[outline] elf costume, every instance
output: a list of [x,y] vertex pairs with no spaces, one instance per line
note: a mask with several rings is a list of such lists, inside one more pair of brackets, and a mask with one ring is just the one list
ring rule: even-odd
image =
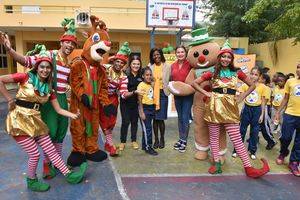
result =
[[19,83],[19,88],[16,95],[15,108],[9,112],[6,122],[7,131],[28,155],[29,156],[28,165],[28,171],[26,180],[28,189],[40,192],[47,191],[50,187],[50,185],[39,181],[36,176],[36,171],[39,159],[38,145],[42,147],[43,152],[48,156],[53,164],[66,178],[69,183],[79,183],[82,179],[87,167],[86,163],[81,164],[79,172],[71,172],[64,163],[61,157],[56,150],[55,147],[50,139],[48,134],[49,130],[46,124],[43,122],[41,114],[41,105],[46,103],[49,99],[52,100],[56,98],[56,93],[52,90],[51,81],[51,77],[46,78],[44,82],[41,81],[37,73],[37,69],[41,62],[48,62],[53,69],[49,52],[46,52],[45,46],[41,45],[36,45],[36,49],[42,52],[36,56],[35,64],[32,70],[27,73],[20,73],[12,74],[11,77],[15,83]]
[[[118,107],[119,103],[119,94],[121,98],[125,98],[125,96],[124,96],[128,91],[127,87],[128,81],[128,79],[122,69],[118,72],[114,70],[114,66],[112,65],[106,69],[107,74],[108,78],[108,91],[109,99],[116,108]],[[99,117],[100,121],[100,125],[105,135],[106,140],[105,145],[105,150],[112,156],[116,156],[118,153],[116,148],[113,144],[112,139],[112,131],[115,126],[117,118],[117,113],[114,113],[116,114],[109,117],[108,117],[103,114],[104,112],[104,107],[100,105],[100,115]],[[131,52],[129,48],[128,42],[125,42],[120,49],[116,55],[109,59],[113,60],[111,61],[119,60],[123,61],[126,65],[129,56]]]
[[[61,56],[58,50],[49,51],[50,57],[54,67],[53,72],[53,89],[55,90],[58,102],[63,109],[68,109],[68,104],[66,94],[69,86],[68,85],[70,70],[68,61]],[[59,155],[62,155],[63,141],[67,132],[68,128],[68,120],[67,118],[56,113],[56,112],[49,101],[42,106],[41,111],[42,119],[47,125],[50,131],[49,135]],[[74,19],[67,19],[67,18],[62,21],[61,25],[65,28],[66,32],[60,37],[60,42],[69,41],[73,42],[77,45],[77,39],[75,35],[75,30]],[[52,166],[47,156],[48,155],[44,155],[43,170],[44,178],[49,179],[55,176],[55,170]],[[26,56],[26,67],[30,67],[34,66],[36,62],[37,56]],[[33,53],[39,49],[36,49],[29,53]]]
[[103,107],[104,111],[104,115],[110,116],[112,113],[116,112],[116,108],[110,103],[108,96],[107,79],[104,67],[100,63],[103,59],[103,54],[110,50],[110,42],[105,23],[94,16],[91,16],[90,19],[92,23],[92,27],[89,38],[85,41],[82,52],[81,57],[75,58],[71,65],[70,81],[71,89],[71,94],[70,111],[75,112],[80,111],[81,115],[78,119],[72,120],[70,128],[72,139],[72,151],[67,162],[69,166],[77,166],[84,162],[87,159],[95,162],[99,162],[107,158],[107,154],[99,149],[98,140],[99,118],[99,106]]

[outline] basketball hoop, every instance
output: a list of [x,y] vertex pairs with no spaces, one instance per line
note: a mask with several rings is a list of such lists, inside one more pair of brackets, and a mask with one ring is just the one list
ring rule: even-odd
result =
[[178,18],[176,17],[166,17],[165,20],[167,21],[168,33],[171,34],[176,34],[176,27],[178,22]]

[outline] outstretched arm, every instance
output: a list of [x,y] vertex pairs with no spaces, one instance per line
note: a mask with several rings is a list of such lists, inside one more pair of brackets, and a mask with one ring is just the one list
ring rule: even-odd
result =
[[11,56],[12,56],[14,60],[24,66],[26,65],[26,60],[25,56],[22,55],[17,53],[11,46],[11,45],[8,35],[0,31],[0,45],[1,43],[4,47],[7,53]]
[[80,114],[79,109],[78,112],[75,114],[61,108],[56,98],[53,98],[51,101],[51,103],[53,107],[57,113],[66,117],[68,117],[72,119],[76,119],[78,118]]

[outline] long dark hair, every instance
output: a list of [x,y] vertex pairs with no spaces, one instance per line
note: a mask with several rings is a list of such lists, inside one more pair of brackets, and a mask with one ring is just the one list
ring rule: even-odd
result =
[[46,83],[48,83],[49,87],[53,88],[52,87],[52,82],[53,76],[52,78],[53,70],[53,64],[50,62],[46,60],[43,60],[35,64],[33,68],[28,72],[30,72],[38,76],[37,70],[39,65],[40,65],[40,63],[44,61],[49,63],[51,68],[51,71],[49,75],[45,80]]
[[129,75],[131,74],[131,64],[134,60],[138,60],[140,63],[140,67],[137,73],[137,75],[141,77],[142,63],[141,58],[137,55],[133,55],[129,57],[128,63],[128,67],[126,71],[126,74]]
[[155,63],[153,57],[154,52],[157,51],[159,52],[161,58],[161,62],[164,63],[165,63],[166,60],[162,51],[162,49],[158,48],[152,48],[150,52],[149,61],[150,59],[150,64],[153,65]]
[[[216,64],[214,69],[215,71],[214,70],[214,74],[213,78],[216,79],[218,77],[219,77],[222,66],[220,60],[220,59],[223,54],[219,54],[221,55],[218,55],[218,60],[217,64]],[[232,58],[231,62],[228,67],[230,71],[236,72],[238,69],[237,67],[236,69],[233,62],[234,58],[232,54],[231,53]]]

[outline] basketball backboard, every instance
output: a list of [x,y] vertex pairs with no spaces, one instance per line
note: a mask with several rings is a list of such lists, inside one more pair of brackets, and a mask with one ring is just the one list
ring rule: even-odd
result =
[[147,0],[146,5],[146,26],[149,27],[174,28],[192,28],[195,23],[195,0]]

